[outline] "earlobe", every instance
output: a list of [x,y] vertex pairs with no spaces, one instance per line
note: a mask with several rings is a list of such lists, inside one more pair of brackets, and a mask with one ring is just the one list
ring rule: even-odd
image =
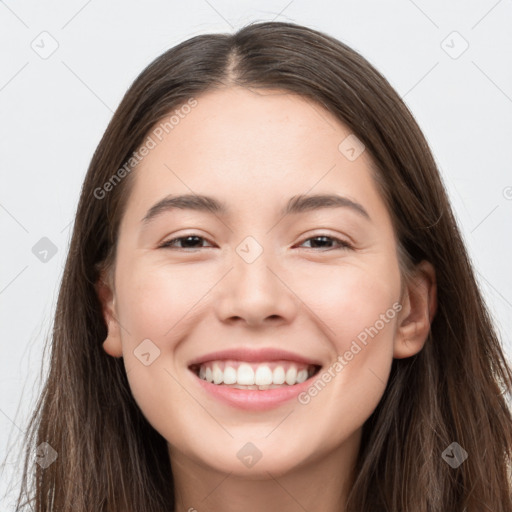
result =
[[398,319],[398,325],[395,338],[393,357],[399,359],[413,356],[421,351],[428,337],[433,318],[437,309],[437,290],[435,269],[430,262],[424,260],[417,266],[415,276],[407,286],[402,312]]
[[103,343],[103,348],[107,354],[117,358],[122,357],[123,353],[122,352],[122,347],[120,338],[117,336],[112,336],[109,328],[109,332],[107,337]]
[[103,348],[105,352],[114,357],[122,357],[122,346],[120,334],[120,329],[115,306],[115,296],[110,285],[102,277],[98,281],[95,286],[96,291],[102,307],[103,316],[108,332],[107,337],[103,343]]

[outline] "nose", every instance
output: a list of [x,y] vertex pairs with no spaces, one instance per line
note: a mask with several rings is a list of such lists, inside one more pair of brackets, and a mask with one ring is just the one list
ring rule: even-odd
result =
[[292,284],[280,265],[276,261],[266,257],[266,252],[264,251],[256,260],[249,263],[235,253],[232,262],[232,269],[219,284],[218,294],[216,298],[218,316],[221,321],[231,323],[243,323],[251,327],[262,326],[269,323],[274,326],[292,322],[296,315],[300,302],[299,298],[294,294]]

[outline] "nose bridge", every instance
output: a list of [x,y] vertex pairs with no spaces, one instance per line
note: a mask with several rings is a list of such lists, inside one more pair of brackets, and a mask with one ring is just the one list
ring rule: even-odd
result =
[[244,319],[247,323],[256,324],[270,317],[280,317],[289,321],[295,313],[296,303],[292,293],[279,277],[279,266],[276,255],[272,253],[271,245],[267,243],[265,247],[255,237],[249,236],[240,242],[233,253],[232,264],[232,270],[222,289],[218,304],[220,316],[224,319],[235,317]]
[[235,251],[236,254],[233,259],[235,282],[238,288],[246,292],[245,288],[254,288],[254,292],[268,292],[270,288],[275,288],[275,275],[268,269],[274,266],[275,261],[268,246],[265,249],[251,237],[239,244]]

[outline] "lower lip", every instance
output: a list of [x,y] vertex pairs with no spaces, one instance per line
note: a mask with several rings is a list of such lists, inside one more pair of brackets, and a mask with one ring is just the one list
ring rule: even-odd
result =
[[309,387],[319,372],[305,381],[295,385],[265,390],[243,390],[222,385],[213,384],[200,378],[193,372],[191,372],[202,387],[206,391],[219,400],[231,406],[246,410],[261,411],[275,408],[284,403],[291,400]]

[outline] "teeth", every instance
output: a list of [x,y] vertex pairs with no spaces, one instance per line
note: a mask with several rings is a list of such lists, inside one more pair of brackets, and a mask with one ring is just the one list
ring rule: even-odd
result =
[[295,384],[297,375],[297,369],[293,367],[290,367],[287,371],[285,380],[288,385],[292,385]]
[[271,389],[288,385],[294,385],[303,382],[313,375],[316,368],[312,365],[308,365],[286,361],[263,363],[251,363],[236,361],[210,361],[199,366],[198,377],[216,385],[226,385],[240,389],[255,389],[260,390]]
[[214,364],[212,372],[213,376],[213,380],[214,384],[219,384],[223,382],[223,372],[220,368],[218,364]]
[[[237,372],[233,367],[229,366],[224,369],[223,380],[224,384],[228,385],[235,384],[237,381]],[[203,366],[200,367],[203,368]]]
[[307,370],[301,369],[297,374],[297,382],[300,383],[304,382],[308,378],[308,374]]
[[255,385],[254,376],[254,371],[250,365],[244,363],[238,367],[237,376],[237,383],[243,385]]
[[283,367],[279,366],[274,369],[273,373],[273,377],[272,379],[274,384],[283,384],[285,381],[286,375]]
[[255,376],[255,385],[269,385],[273,383],[273,374],[269,367],[263,365],[258,367]]

